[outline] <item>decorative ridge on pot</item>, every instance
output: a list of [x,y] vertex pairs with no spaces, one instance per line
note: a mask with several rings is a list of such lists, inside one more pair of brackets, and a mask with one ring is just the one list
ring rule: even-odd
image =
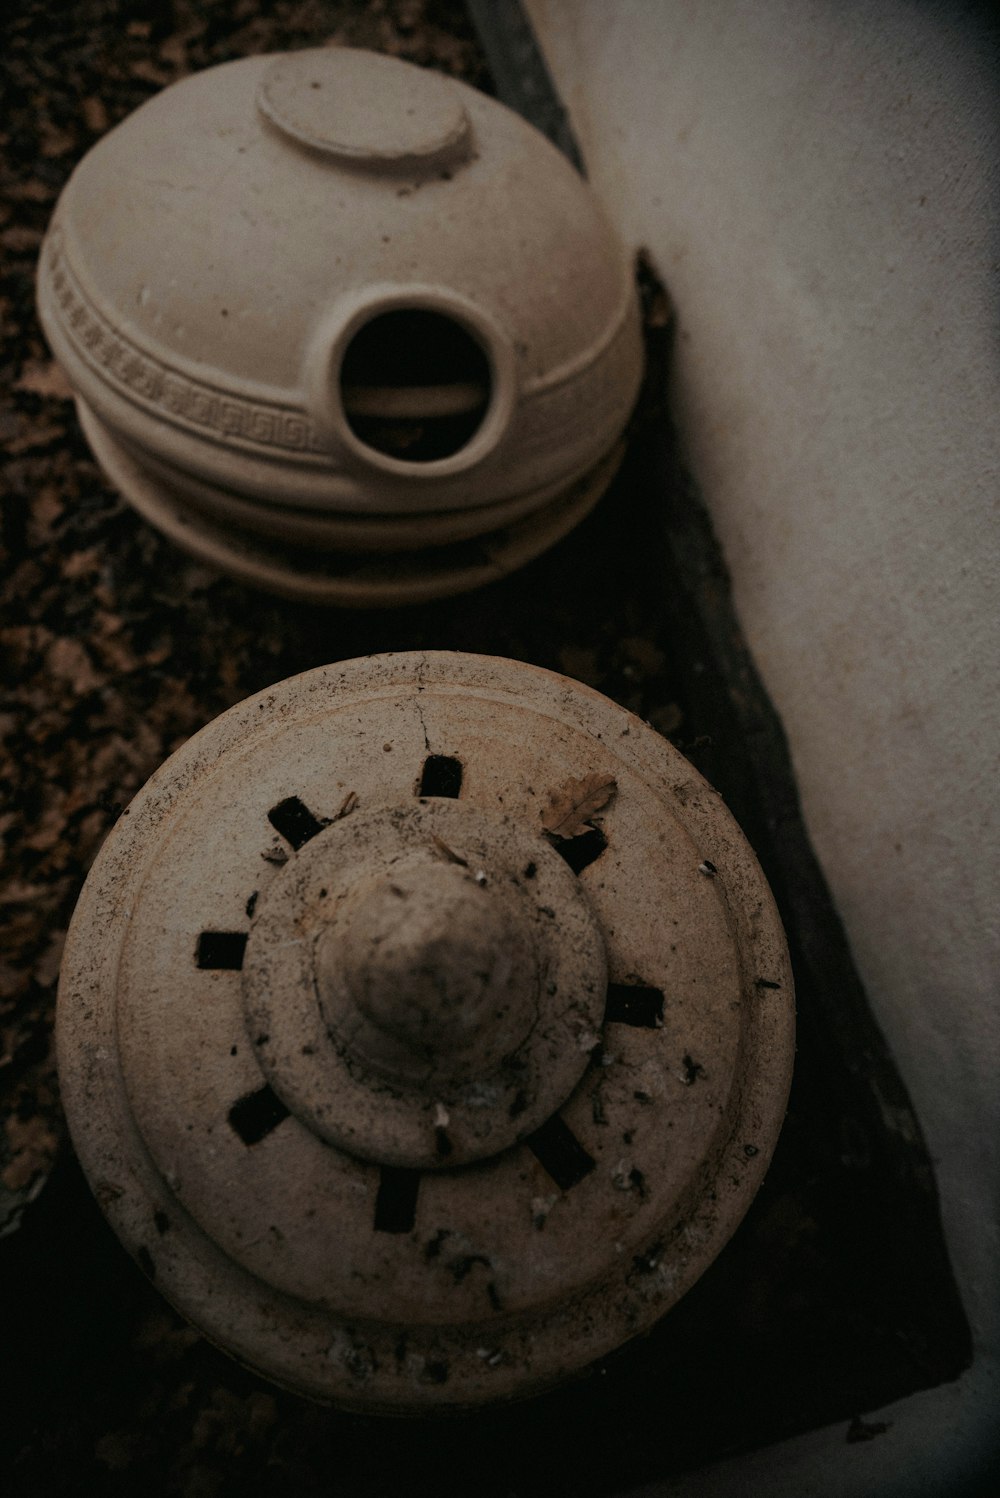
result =
[[584,1368],[664,1315],[725,1245],[761,1181],[783,1118],[793,1054],[792,979],[779,918],[754,856],[718,797],[670,745],[629,713],[572,680],[512,661],[452,653],[377,656],[309,671],[230,709],[183,746],[142,789],[98,856],[73,919],[61,973],[57,1033],[61,1085],[72,1134],[87,1176],[114,1228],[166,1296],[214,1341],[280,1384],[354,1409],[399,1414],[470,1408],[534,1393]]
[[[576,493],[558,533],[581,517],[606,487],[642,373],[641,333],[632,268],[589,189],[555,147],[512,111],[463,84],[389,57],[332,47],[233,62],[190,76],[155,96],[102,139],[79,164],[60,199],[39,263],[39,309],[48,339],[73,384],[99,458],[125,493],[155,522],[166,508],[183,515],[189,548],[240,573],[240,544],[268,560],[260,530],[246,524],[236,536],[212,499],[240,498],[270,516],[311,512],[340,521],[330,552],[364,550],[343,542],[344,521],[428,517],[431,555],[423,560],[439,592],[455,591],[441,518],[473,514],[505,571],[554,540],[541,515]],[[274,557],[275,586],[294,587],[295,560]],[[511,537],[496,516],[515,501],[525,506]],[[304,574],[322,574],[314,548],[296,558]],[[389,562],[369,601],[391,597]],[[330,601],[362,601],[343,595],[334,565],[329,576]]]

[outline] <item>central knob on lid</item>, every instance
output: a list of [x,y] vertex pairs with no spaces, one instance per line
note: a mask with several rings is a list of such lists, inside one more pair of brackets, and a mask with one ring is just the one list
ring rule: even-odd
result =
[[317,942],[316,979],[322,1012],[332,1035],[375,1074],[427,1090],[485,1077],[525,1039],[537,1010],[538,971],[532,938],[508,902],[501,899],[486,874],[427,853],[378,876],[355,894],[338,930],[327,930]]
[[441,1170],[496,1155],[539,1127],[566,1101],[586,1070],[604,1015],[608,973],[603,938],[580,880],[528,822],[449,799],[430,798],[407,805],[357,810],[317,832],[300,849],[257,900],[241,973],[244,1016],[254,1056],[272,1090],[303,1126],[343,1151],[382,1164]]
[[422,68],[401,68],[397,61],[380,54],[337,47],[276,55],[265,69],[257,92],[257,109],[287,136],[316,152],[373,169],[418,170],[455,164],[469,155],[470,123],[459,91],[448,77]]

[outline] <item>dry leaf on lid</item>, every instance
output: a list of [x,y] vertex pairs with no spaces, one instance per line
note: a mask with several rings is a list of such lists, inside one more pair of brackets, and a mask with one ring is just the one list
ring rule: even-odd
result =
[[617,789],[616,777],[603,772],[594,772],[579,779],[570,779],[560,789],[549,792],[548,803],[541,816],[543,828],[559,838],[572,838],[588,831],[590,818],[605,807]]

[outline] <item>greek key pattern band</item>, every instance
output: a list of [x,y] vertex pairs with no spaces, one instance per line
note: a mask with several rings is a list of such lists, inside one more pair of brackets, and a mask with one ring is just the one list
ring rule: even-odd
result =
[[171,422],[225,443],[304,454],[329,453],[310,418],[299,409],[254,401],[217,389],[181,373],[140,350],[110,324],[85,296],[66,258],[61,234],[57,230],[49,235],[47,251],[50,283],[62,315],[62,328],[77,353],[108,385],[130,400],[150,410],[164,413]]

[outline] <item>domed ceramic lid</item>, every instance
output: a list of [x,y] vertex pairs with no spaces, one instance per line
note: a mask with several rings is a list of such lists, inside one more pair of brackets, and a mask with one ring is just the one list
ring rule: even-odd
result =
[[582,1367],[655,1322],[692,1283],[730,1236],[761,1180],[783,1116],[792,1059],[792,986],[785,944],[770,895],[751,852],[716,794],[662,738],[614,704],[570,680],[510,661],[448,653],[370,657],[295,677],[228,711],[172,756],[129,807],[97,859],[72,924],[61,977],[58,1042],[63,1094],[75,1142],[95,1193],[122,1238],[160,1288],[210,1338],[281,1384],[356,1408],[399,1412],[471,1406],[533,1392]]

